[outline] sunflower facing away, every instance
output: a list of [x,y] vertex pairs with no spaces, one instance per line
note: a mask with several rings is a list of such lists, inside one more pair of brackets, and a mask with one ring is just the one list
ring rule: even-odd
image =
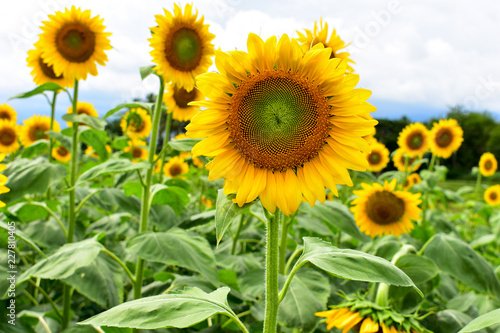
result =
[[404,151],[404,153],[411,157],[417,156],[422,157],[428,149],[428,130],[423,124],[419,123],[414,123],[406,126],[400,133],[398,139],[398,144],[400,148]]
[[143,147],[147,145],[144,141],[134,138],[130,140],[129,139],[129,144],[128,146],[124,148],[124,152],[129,153],[131,154],[131,158],[132,162],[137,163],[148,159],[148,150]]
[[492,176],[496,171],[498,166],[497,161],[494,155],[488,152],[486,152],[480,157],[479,166],[479,170],[481,174],[482,175],[486,177],[488,176]]
[[487,203],[492,206],[496,206],[500,204],[500,185],[493,185],[495,186],[491,186],[485,191],[484,195],[484,198]]
[[[77,114],[79,115],[84,114],[93,117],[99,117],[99,116],[96,110],[93,105],[93,104],[85,102],[82,102],[78,101],[77,104]],[[72,114],[73,112],[73,108],[71,105],[67,110],[67,114]],[[72,126],[72,122],[67,122],[67,124],[70,128]],[[80,125],[86,125],[81,123],[80,123]]]
[[32,68],[31,74],[33,78],[33,80],[37,85],[41,85],[45,83],[52,82],[58,84],[63,87],[72,87],[74,83],[73,79],[64,77],[63,75],[56,75],[52,66],[46,63],[42,57],[42,50],[38,47],[39,43],[35,44],[35,49],[28,51],[28,56],[27,60],[28,66]]
[[149,136],[152,128],[151,117],[145,109],[139,108],[131,108],[125,115],[122,119],[120,123],[121,128],[124,134],[126,134],[132,137],[140,138],[144,138]]
[[453,152],[458,150],[463,140],[463,131],[455,119],[449,119],[445,120],[443,119],[438,122],[435,122],[429,134],[429,146],[432,153],[438,157],[449,158]]
[[52,149],[52,155],[54,158],[55,159],[60,162],[65,163],[69,162],[71,159],[71,154],[67,148],[65,146],[61,145]]
[[187,163],[179,156],[174,156],[169,159],[169,160],[164,166],[163,170],[166,177],[175,178],[187,173],[189,171],[189,167]]
[[330,56],[331,58],[335,58],[346,59],[347,63],[347,72],[353,72],[354,70],[350,64],[354,64],[354,61],[349,58],[350,54],[346,52],[338,52],[347,46],[337,34],[334,28],[329,39],[328,38],[329,31],[328,24],[320,19],[319,26],[317,21],[315,22],[313,31],[304,28],[306,34],[296,31],[299,36],[298,40],[301,45],[304,52],[306,52],[318,43],[322,43],[326,47],[331,48],[332,52]]
[[214,53],[214,47],[211,42],[215,36],[208,31],[208,25],[204,24],[204,18],[197,19],[198,12],[192,13],[192,5],[186,4],[183,14],[181,7],[174,3],[174,14],[164,9],[164,16],[156,15],[156,21],[158,26],[151,28],[152,38],[149,39],[150,45],[153,49],[150,53],[153,58],[153,62],[157,64],[155,68],[158,74],[163,76],[166,83],[171,81],[179,87],[184,89],[189,92],[193,89],[195,82],[194,78],[198,75],[205,72],[211,66],[212,62],[211,58]]
[[204,97],[198,89],[193,89],[189,92],[183,88],[180,88],[170,83],[166,88],[163,100],[168,109],[168,113],[173,112],[173,119],[181,121],[188,121],[198,112],[200,108],[194,105],[188,105],[189,102],[204,100]]
[[88,74],[96,76],[98,74],[96,63],[104,66],[108,58],[104,51],[112,48],[108,37],[112,34],[104,32],[105,27],[102,20],[99,16],[91,17],[90,9],[84,11],[72,5],[71,9],[66,8],[65,12],[58,11],[53,15],[49,15],[49,21],[44,21],[38,46],[42,52],[42,56],[46,64],[52,67],[55,76],[62,76],[70,80],[77,79],[86,79]]
[[225,177],[224,192],[228,194],[237,192],[235,201],[240,206],[259,197],[264,207],[273,214],[278,206],[287,216],[297,210],[304,196],[312,207],[316,200],[325,202],[325,185],[337,195],[336,184],[353,185],[347,169],[366,171],[367,163],[364,153],[370,150],[369,145],[362,137],[371,133],[376,122],[362,117],[376,109],[365,101],[372,94],[366,89],[354,89],[359,79],[359,75],[345,75],[346,61],[330,57],[331,50],[318,43],[311,51],[304,54],[296,41],[283,34],[278,43],[276,37],[271,37],[265,42],[254,33],[248,36],[248,53],[240,51],[224,52],[217,51],[215,62],[220,73],[207,73],[197,77],[197,86],[209,100],[192,103],[207,108],[194,116],[187,128],[189,138],[206,138],[195,145],[192,151],[193,155],[215,156],[210,164],[209,180]]
[[366,158],[368,162],[367,170],[374,172],[378,172],[384,169],[387,165],[390,160],[389,157],[389,152],[385,145],[376,141],[371,141],[370,146],[372,151],[366,153]]
[[0,106],[0,120],[4,120],[9,121],[15,123],[17,122],[17,114],[15,110],[10,106],[7,104],[3,104],[1,105]]
[[391,234],[395,236],[406,233],[413,229],[413,225],[411,220],[418,220],[421,210],[418,206],[421,202],[420,197],[420,193],[414,194],[404,191],[395,191],[396,179],[393,179],[390,183],[386,181],[383,185],[376,183],[371,185],[364,183],[361,184],[363,189],[352,192],[359,197],[352,201],[353,206],[351,210],[355,215],[355,220],[362,232],[372,237],[379,236],[386,234]]
[[[404,150],[400,148],[395,151],[395,152],[393,156],[393,161],[394,165],[399,171],[403,172],[407,171],[405,169],[405,159]],[[408,165],[408,171],[414,172],[417,171],[421,164],[415,164],[415,162],[419,159],[416,157],[409,157],[407,167]]]
[[18,140],[20,129],[19,131],[19,126],[14,123],[16,122],[8,121],[0,118],[0,153],[7,154],[12,153],[18,150],[20,146]]
[[[50,130],[50,122],[51,118],[48,116],[42,116],[36,115],[23,121],[24,125],[21,130],[19,138],[23,146],[27,147],[39,140],[44,139],[48,140],[49,136],[45,133]],[[57,121],[54,120],[53,129],[54,132],[60,132],[60,127]]]
[[[7,182],[8,178],[4,175],[0,174],[0,194],[6,193],[10,191],[10,189],[4,186]],[[7,165],[1,164],[0,165],[0,172],[3,172],[7,167]],[[0,162],[2,162],[6,155],[4,153],[0,153]],[[7,205],[2,201],[0,199],[0,208],[3,207],[5,207]]]

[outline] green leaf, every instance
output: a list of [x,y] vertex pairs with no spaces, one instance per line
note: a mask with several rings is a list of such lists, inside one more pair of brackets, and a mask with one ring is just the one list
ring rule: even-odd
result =
[[70,113],[72,114],[67,114],[63,116],[62,117],[63,120],[69,122],[76,122],[82,124],[82,123],[88,126],[97,130],[104,130],[106,126],[106,121],[97,117],[86,115],[88,114],[76,114]]
[[426,282],[430,280],[436,276],[439,272],[438,268],[433,261],[426,257],[416,255],[412,254],[402,255],[396,262],[395,265],[408,275],[414,283],[419,284]]
[[253,203],[248,203],[240,207],[235,203],[231,200],[236,196],[233,194],[229,195],[225,195],[223,189],[220,189],[217,196],[215,217],[216,231],[217,245],[219,244],[222,238],[230,225],[236,216],[244,211],[248,207]]
[[117,112],[125,108],[142,108],[146,110],[151,114],[151,109],[154,104],[155,103],[148,103],[135,102],[131,103],[127,103],[121,104],[107,112],[103,119],[105,119],[113,115]]
[[154,184],[151,188],[151,205],[169,205],[175,212],[178,217],[184,210],[186,206],[190,201],[188,193],[185,189],[179,187],[171,186],[166,186],[162,184]]
[[102,161],[109,159],[109,154],[106,148],[107,139],[108,135],[106,131],[100,131],[95,129],[89,128],[85,128],[80,134],[80,138],[82,142],[83,142],[92,148],[99,156]]
[[52,91],[56,92],[60,90],[63,90],[63,87],[55,83],[50,82],[41,85],[30,91],[16,95],[8,99],[18,99],[31,97],[42,93],[46,91]]
[[156,67],[156,65],[151,65],[147,66],[144,66],[139,68],[141,77],[142,81],[150,75],[156,73],[154,72],[157,72],[152,69]]
[[[49,213],[44,207],[45,203],[39,203],[31,204],[27,202],[24,202],[19,205],[12,206],[9,211],[17,216],[21,222],[30,222],[41,219],[46,219]],[[15,207],[15,210],[11,209]]]
[[452,310],[445,310],[437,313],[437,329],[434,330],[437,332],[457,332],[467,324],[471,321],[471,317],[463,312]]
[[140,182],[129,182],[125,184],[124,183],[123,188],[125,195],[130,196],[134,195],[135,196],[138,198],[142,198],[142,191],[143,187]]
[[321,239],[312,237],[304,237],[304,248],[303,253],[294,266],[299,267],[308,262],[336,276],[346,279],[361,281],[385,283],[389,285],[412,287],[422,296],[420,291],[406,274],[390,262],[382,258],[359,251],[347,249],[341,249],[337,248],[328,242],[322,241]]
[[72,144],[72,140],[71,137],[64,135],[63,133],[51,131],[47,131],[46,134],[53,138],[53,139],[57,141],[62,145],[68,150],[71,151]]
[[197,288],[189,288],[181,292],[144,298],[124,303],[109,310],[99,314],[80,323],[90,325],[103,326],[126,327],[141,329],[157,329],[170,327],[179,328],[184,328],[192,326],[217,314],[222,314],[235,319],[235,315],[227,303],[227,296],[230,290],[228,287],[224,287],[208,294]]
[[30,159],[47,151],[49,147],[49,140],[42,139],[37,141],[31,145],[27,147],[24,147],[22,153],[22,158]]
[[167,143],[175,150],[182,151],[186,151],[190,152],[194,146],[196,144],[202,140],[200,139],[182,139],[178,140],[172,140]]
[[364,240],[368,237],[361,233],[351,213],[346,206],[340,203],[326,200],[324,204],[318,203],[315,206],[313,212],[320,217],[329,224],[334,226],[353,237],[359,240]]
[[204,237],[195,236],[181,229],[171,229],[167,232],[150,232],[142,233],[134,237],[127,242],[127,251],[132,254],[149,261],[159,262],[184,267],[202,274],[207,278],[215,285],[219,285],[214,255],[209,243]]
[[33,160],[21,159],[15,161],[9,164],[9,166],[4,173],[8,178],[6,185],[11,191],[0,195],[0,200],[9,203],[17,200],[27,194],[41,193],[45,194],[51,184],[60,179],[66,177],[67,171],[63,165],[49,163],[48,161],[42,158],[38,158]]
[[91,180],[103,174],[112,173],[120,173],[132,171],[141,169],[145,169],[149,167],[149,163],[145,162],[138,163],[134,163],[129,160],[125,159],[113,159],[97,165],[88,170],[79,177],[78,181],[79,183]]
[[441,270],[447,273],[469,286],[481,292],[484,292],[496,297],[500,297],[500,283],[492,268],[486,260],[478,254],[467,244],[461,240],[445,234],[437,234],[430,239],[424,246],[424,255],[432,259]]
[[484,235],[474,240],[469,244],[471,248],[475,249],[479,247],[485,246],[493,242],[497,239],[495,234],[488,234],[486,235]]
[[465,333],[474,332],[493,325],[500,323],[500,309],[497,309],[482,315],[476,318],[470,322],[457,333]]

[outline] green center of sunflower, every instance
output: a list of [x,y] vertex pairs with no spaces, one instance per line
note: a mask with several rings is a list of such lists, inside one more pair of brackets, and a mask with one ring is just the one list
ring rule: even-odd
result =
[[379,152],[371,152],[368,157],[368,162],[373,165],[375,165],[379,163],[381,159]]
[[72,23],[61,28],[56,37],[56,46],[60,54],[67,60],[71,62],[82,63],[88,60],[94,53],[96,44],[95,35],[88,27],[79,23]]
[[498,192],[492,191],[489,196],[491,200],[496,200],[498,196],[497,193]]
[[490,170],[493,166],[493,164],[491,160],[487,160],[485,164],[484,163],[484,167],[486,170]]
[[419,132],[415,132],[417,133],[410,134],[407,139],[407,144],[409,148],[413,150],[417,150],[421,148],[424,142],[424,138],[423,133]]
[[442,128],[436,133],[435,140],[437,146],[441,148],[445,148],[449,146],[453,139],[453,135],[450,129],[448,128]]
[[172,177],[174,177],[182,173],[182,169],[181,165],[177,164],[173,164],[170,168],[169,171]]
[[69,151],[63,146],[59,146],[57,149],[57,153],[61,156],[63,157],[69,154]]
[[40,68],[45,76],[51,79],[61,79],[63,78],[62,75],[56,75],[53,69],[53,66],[51,66],[45,63],[41,57],[40,56],[38,60]]
[[16,135],[15,131],[11,128],[2,128],[4,129],[0,130],[0,144],[4,146],[9,146],[14,143],[16,139]]
[[140,114],[136,113],[137,112],[133,112],[127,117],[128,124],[130,128],[133,132],[139,132],[143,130],[145,126],[145,123]]
[[315,157],[325,142],[329,132],[329,108],[326,97],[322,94],[319,88],[304,78],[292,73],[279,71],[267,71],[252,76],[238,88],[232,99],[230,109],[229,126],[231,134],[235,144],[248,161],[252,162],[256,167],[269,169],[275,171],[282,171],[300,166]]
[[12,120],[11,117],[10,113],[9,113],[6,111],[0,111],[0,119],[4,119],[9,121]]
[[184,24],[182,24],[177,27],[172,28],[165,41],[165,55],[170,65],[175,69],[186,72],[191,71],[199,65],[203,54],[203,46],[201,38],[196,30]]
[[180,108],[189,108],[188,103],[193,101],[196,99],[197,93],[196,89],[193,89],[189,92],[183,88],[179,88],[175,87],[173,89],[173,97],[177,106]]
[[33,126],[29,132],[29,136],[31,140],[31,141],[35,141],[43,139],[48,139],[48,135],[46,135],[46,131],[47,131],[50,129],[46,127],[42,125],[43,126]]
[[391,192],[383,190],[373,193],[368,199],[366,205],[366,213],[371,220],[377,224],[382,225],[386,225],[398,222],[403,216],[405,212],[405,205],[404,201],[397,196]]

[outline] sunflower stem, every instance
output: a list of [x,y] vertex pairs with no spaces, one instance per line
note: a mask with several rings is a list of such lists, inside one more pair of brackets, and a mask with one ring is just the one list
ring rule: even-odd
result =
[[482,176],[480,171],[478,169],[478,173],[475,189],[476,196],[477,195],[480,193],[481,181]]
[[[51,106],[51,114],[50,127],[50,131],[53,131],[53,127],[55,115],[55,108],[58,91],[54,91],[53,99],[52,100],[50,104]],[[54,140],[51,136],[49,139],[49,162],[53,162],[52,152],[53,144],[53,140]]]
[[436,160],[436,156],[437,155],[433,154],[432,155],[431,161],[429,165],[429,169],[428,170],[432,172],[433,171]]
[[266,254],[266,268],[265,277],[266,281],[265,290],[265,308],[264,329],[264,333],[275,333],[276,331],[279,301],[278,288],[279,290],[278,281],[278,270],[279,248],[279,225],[281,213],[277,207],[275,214],[270,216],[267,220]]
[[166,151],[170,138],[170,134],[172,118],[173,112],[167,113],[167,115],[165,129],[165,138],[164,138],[162,150],[161,155],[161,167],[159,171],[159,175],[160,183],[164,182],[163,181],[163,170],[165,163]]
[[288,238],[288,234],[289,228],[293,220],[294,216],[293,214],[290,218],[284,218],[283,221],[282,225],[280,241],[279,256],[279,273],[281,274],[285,274],[286,258],[287,242]]
[[403,180],[401,184],[401,190],[405,190],[404,189],[408,175],[409,159],[409,158],[405,153],[404,158],[405,158]]
[[[78,151],[78,122],[72,122],[72,143],[71,152],[70,177],[69,203],[67,243],[72,243],[74,239],[74,235],[76,222],[76,204],[75,187],[77,175]],[[72,290],[71,286],[64,284],[63,301],[63,307],[62,330],[68,328],[70,320],[71,300]],[[75,78],[72,102],[72,113],[77,115],[78,87],[78,80]]]
[[[148,225],[148,219],[150,207],[150,201],[152,177],[154,168],[154,161],[157,145],[159,126],[159,122],[162,110],[162,104],[164,88],[164,81],[162,76],[158,76],[160,80],[160,87],[155,107],[153,116],[151,140],[149,147],[148,161],[150,164],[146,174],[145,186],[143,186],[141,207],[140,216],[140,226],[139,233],[143,233],[147,231]],[[134,299],[137,299],[141,298],[143,278],[145,260],[141,258],[138,258],[136,267],[134,289]],[[136,329],[133,329],[133,332],[140,332]]]

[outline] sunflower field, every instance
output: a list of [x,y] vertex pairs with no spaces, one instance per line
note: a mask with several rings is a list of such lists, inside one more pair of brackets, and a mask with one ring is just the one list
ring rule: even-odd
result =
[[[76,6],[51,14],[41,27],[42,32],[26,59],[36,87],[11,98],[16,99],[46,96],[48,116],[35,114],[21,122],[8,102],[0,106],[0,297],[0,332],[120,333],[125,332],[283,332],[435,333],[500,332],[500,184],[485,184],[498,168],[494,154],[484,153],[471,171],[477,182],[452,188],[447,182],[448,168],[442,164],[462,146],[464,133],[456,119],[442,119],[429,126],[413,122],[399,133],[397,150],[390,152],[378,138],[369,89],[356,88],[360,75],[344,41],[321,19],[308,29],[299,27],[295,38],[285,35],[263,39],[253,32],[247,36],[247,50],[223,51],[212,43],[215,36],[193,5],[175,5],[158,14],[149,40],[152,65],[137,68],[137,76],[157,79],[160,88],[152,102],[123,103],[109,110],[97,110],[91,102],[79,100],[79,84],[108,62],[107,53],[112,47],[104,19]],[[60,123],[54,113],[57,102],[69,100],[71,105]],[[119,133],[108,130],[114,120]],[[172,131],[173,121],[184,125]]]

